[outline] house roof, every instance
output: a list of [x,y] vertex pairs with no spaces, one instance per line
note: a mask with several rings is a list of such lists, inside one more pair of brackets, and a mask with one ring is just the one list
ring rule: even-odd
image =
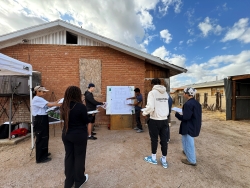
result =
[[249,79],[250,78],[250,74],[245,74],[243,75],[239,75],[229,76],[228,79],[235,80],[240,80]]
[[207,82],[199,83],[187,85],[180,87],[179,88],[183,89],[188,87],[199,88],[213,87],[220,86],[224,86],[224,79],[220,80],[212,81]]
[[69,31],[73,32],[77,34],[85,36],[98,42],[102,44],[102,46],[106,46],[119,51],[143,60],[148,63],[156,65],[170,70],[170,77],[188,71],[183,68],[170,63],[163,60],[158,57],[152,55],[139,50],[108,38],[102,36],[79,27],[64,21],[60,20],[49,22],[42,24],[30,27],[0,36],[0,49],[19,44],[34,38],[34,35],[40,35],[46,33],[52,32],[59,28],[64,28]]

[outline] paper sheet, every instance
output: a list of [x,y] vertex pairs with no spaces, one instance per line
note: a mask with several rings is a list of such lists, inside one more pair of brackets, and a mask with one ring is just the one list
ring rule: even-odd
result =
[[106,103],[105,101],[103,105],[97,105],[97,109],[99,107],[103,107],[101,108],[106,109],[108,104],[107,105],[107,101]]
[[58,104],[62,104],[64,99],[65,98],[63,98],[59,100]]
[[125,104],[130,105],[128,104],[133,104],[133,101],[130,99],[126,100],[125,99]]
[[182,113],[182,109],[181,108],[173,107],[172,110],[178,112],[178,113]]
[[88,114],[94,114],[100,112],[97,110],[93,110],[95,111],[89,111]]

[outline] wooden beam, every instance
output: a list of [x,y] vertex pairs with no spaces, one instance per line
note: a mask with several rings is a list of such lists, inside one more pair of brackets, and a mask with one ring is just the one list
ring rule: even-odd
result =
[[232,89],[232,120],[236,120],[236,81],[234,81],[236,80],[232,81],[233,86]]
[[234,76],[233,75],[232,80],[239,80],[246,79],[250,78],[250,74],[248,74],[246,75]]
[[236,96],[236,99],[250,99],[250,96]]

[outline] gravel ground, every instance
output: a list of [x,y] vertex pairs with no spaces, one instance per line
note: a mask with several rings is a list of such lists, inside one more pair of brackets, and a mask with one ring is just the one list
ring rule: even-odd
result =
[[[197,166],[195,167],[182,164],[180,160],[185,157],[182,153],[181,141],[181,137],[178,133],[179,125],[179,121],[172,117],[176,122],[171,128],[171,140],[169,146],[167,159],[169,163],[169,168],[165,169],[159,164],[155,165],[149,164],[143,161],[144,156],[150,155],[150,141],[147,127],[143,133],[137,133],[133,130],[108,130],[106,126],[97,127],[96,130],[98,139],[96,141],[88,140],[86,164],[86,171],[89,175],[89,180],[83,187],[96,188],[142,188],[146,187],[163,188],[179,188],[208,187],[224,188],[233,187],[250,187],[249,176],[250,178],[250,164],[249,160],[250,152],[250,145],[249,141],[250,133],[250,121],[225,121],[225,113],[217,112],[205,112],[203,114],[203,122],[200,136],[195,139],[197,158]],[[35,164],[35,151],[30,157],[31,149],[30,139],[26,139],[16,145],[0,146],[0,173],[1,181],[0,186],[5,188],[22,187],[62,188],[64,183],[64,148],[61,139],[60,126],[57,126],[55,137],[53,129],[51,127],[50,134],[49,150],[52,154],[52,161],[42,164]],[[160,145],[157,152],[157,160],[161,156]]]

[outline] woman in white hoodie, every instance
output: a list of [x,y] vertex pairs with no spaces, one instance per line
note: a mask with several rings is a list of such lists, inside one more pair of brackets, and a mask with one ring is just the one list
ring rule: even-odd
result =
[[158,136],[160,136],[160,142],[161,146],[162,156],[160,159],[161,163],[164,168],[168,168],[168,164],[166,159],[168,146],[167,140],[169,128],[168,119],[169,111],[169,107],[168,102],[169,96],[166,91],[166,87],[165,87],[161,85],[160,86],[161,82],[158,78],[156,78],[151,81],[152,86],[153,85],[154,85],[152,89],[149,93],[148,95],[146,108],[143,111],[142,115],[145,116],[149,114],[150,115],[150,119],[148,125],[149,133],[151,140],[151,145],[152,155],[144,158],[145,161],[150,163],[153,164],[157,164],[156,154],[157,150],[158,142]]

